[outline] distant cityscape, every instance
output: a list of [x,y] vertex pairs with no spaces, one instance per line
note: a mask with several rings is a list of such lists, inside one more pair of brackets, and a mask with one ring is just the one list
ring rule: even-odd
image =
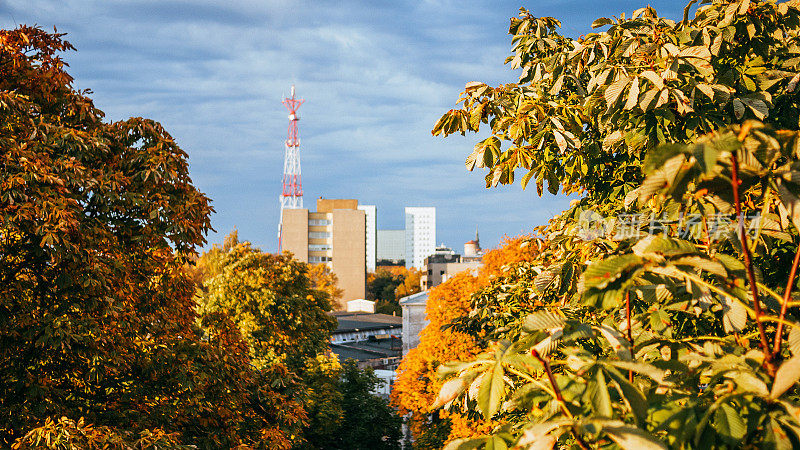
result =
[[366,273],[375,272],[379,267],[404,266],[422,271],[420,289],[426,290],[445,281],[455,273],[477,267],[480,263],[482,253],[477,232],[475,238],[465,243],[463,255],[443,245],[436,246],[436,208],[428,206],[413,206],[404,208],[405,228],[379,230],[376,225],[378,209],[376,205],[360,205],[357,199],[326,199],[321,197],[316,200],[316,211],[305,208],[282,209],[280,226],[282,250],[291,252],[299,260],[307,263],[327,265],[337,277],[339,286],[344,291],[340,303],[334,307],[339,310],[347,309],[347,302],[366,298]]

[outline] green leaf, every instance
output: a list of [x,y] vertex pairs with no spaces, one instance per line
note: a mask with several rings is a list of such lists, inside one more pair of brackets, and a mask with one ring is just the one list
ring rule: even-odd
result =
[[631,355],[630,344],[624,336],[618,331],[606,325],[602,325],[597,328],[606,340],[607,340],[614,351],[619,358],[625,360],[631,360]]
[[768,396],[769,392],[766,383],[751,372],[745,371],[737,371],[726,374],[726,377],[732,379],[740,389],[748,392],[752,392],[762,396]]
[[462,438],[451,441],[442,449],[444,450],[472,450],[477,448],[487,442],[487,438],[482,437],[480,438]]
[[552,270],[545,270],[540,273],[534,278],[534,285],[538,291],[545,291],[556,279],[556,273]]
[[663,385],[666,374],[665,371],[647,363],[627,361],[604,360],[601,364],[612,366],[625,371],[629,370],[646,376],[652,379],[658,383]]
[[682,153],[665,162],[664,165],[650,172],[641,185],[639,191],[639,200],[642,204],[651,197],[656,194],[667,188],[674,187],[679,174],[685,169],[684,165],[686,158]]
[[591,401],[595,414],[601,417],[612,418],[613,413],[610,396],[604,374],[602,369],[598,369],[596,373],[594,390],[591,394]]
[[441,407],[450,402],[463,392],[466,386],[463,379],[459,377],[448,380],[448,381],[444,383],[435,401],[431,407],[431,409],[436,409]]
[[684,240],[676,239],[662,235],[652,235],[643,239],[636,244],[633,249],[634,253],[640,256],[645,256],[649,254],[657,254],[669,257],[673,257],[683,255],[697,253],[698,249],[693,243]]
[[486,440],[485,450],[507,450],[508,448],[505,440],[498,436],[494,435]]
[[771,417],[770,417],[765,426],[767,433],[766,443],[771,444],[775,450],[793,450],[793,445],[791,440],[790,440],[786,431],[779,421]]
[[589,265],[584,272],[584,282],[586,287],[600,289],[605,288],[610,283],[618,279],[627,271],[633,270],[641,266],[643,262],[641,257],[631,254],[615,256]]
[[792,355],[796,356],[800,355],[800,328],[794,326],[790,327],[787,343],[792,354]]
[[652,331],[658,333],[662,333],[666,331],[671,325],[671,319],[668,313],[662,310],[658,310],[650,313],[650,323]]
[[657,93],[665,87],[663,77],[659,75],[655,72],[651,70],[648,70],[641,73],[641,76],[650,81],[655,87],[655,91],[653,95],[653,99]]
[[746,268],[742,262],[738,259],[732,256],[720,253],[714,256],[718,261],[722,263],[728,271],[733,272],[740,272],[746,270]]
[[772,388],[770,394],[770,398],[777,399],[793,386],[800,378],[800,356],[793,356],[793,357],[783,362],[776,372]]
[[648,406],[647,401],[644,395],[639,389],[629,382],[625,376],[617,370],[609,367],[607,372],[617,383],[620,388],[623,397],[627,403],[634,417],[637,426],[642,427],[646,424]]
[[557,313],[548,311],[538,311],[531,314],[527,315],[523,321],[522,327],[524,331],[531,332],[541,330],[549,330],[563,326],[566,321],[565,317]]
[[630,81],[630,77],[622,77],[611,84],[607,87],[604,93],[604,98],[609,108],[615,104]]
[[800,231],[800,197],[785,185],[788,184],[778,179],[778,191],[779,197],[784,208],[795,227]]
[[532,426],[525,428],[516,444],[519,447],[528,450],[551,450],[554,446],[558,437],[564,430],[561,430],[551,433],[551,431],[568,426],[573,422],[565,419],[560,420],[551,421],[535,424]]
[[499,409],[505,390],[504,372],[501,361],[496,361],[493,369],[484,374],[482,379],[478,396],[478,403],[485,419],[490,420]]
[[728,297],[723,297],[722,301],[723,311],[723,325],[726,333],[740,332],[745,328],[747,320],[747,310],[741,303],[733,300]]
[[521,186],[523,190],[526,188],[530,180],[535,174],[535,170],[533,169],[529,171],[522,177],[521,182]]
[[613,24],[613,22],[611,19],[604,17],[600,18],[599,18],[592,22],[592,28],[598,28],[607,25]]
[[720,435],[731,439],[731,441],[739,441],[744,437],[747,431],[747,426],[737,411],[731,406],[727,404],[722,404],[715,412],[713,426]]
[[638,104],[640,91],[639,78],[634,78],[632,82],[628,93],[628,97],[623,109],[627,111],[634,109]]
[[628,426],[619,421],[619,425],[603,424],[603,431],[618,445],[625,450],[665,450],[668,448],[653,436],[639,428]]
[[725,269],[724,265],[718,262],[714,261],[702,256],[685,256],[671,260],[670,261],[671,263],[679,266],[686,265],[723,277],[727,277],[727,272]]

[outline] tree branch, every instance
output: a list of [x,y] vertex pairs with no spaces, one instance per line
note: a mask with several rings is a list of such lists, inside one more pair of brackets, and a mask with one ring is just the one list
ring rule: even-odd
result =
[[782,301],[780,314],[775,337],[774,339],[773,354],[775,355],[779,355],[782,340],[783,320],[786,314],[793,287],[798,266],[800,262],[800,244],[798,244],[795,254],[795,257],[792,265]]

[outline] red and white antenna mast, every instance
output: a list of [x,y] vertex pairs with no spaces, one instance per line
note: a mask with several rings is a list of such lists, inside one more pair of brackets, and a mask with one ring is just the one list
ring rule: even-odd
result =
[[300,143],[298,127],[299,116],[296,112],[305,100],[295,98],[295,86],[291,85],[291,98],[284,98],[282,102],[289,112],[288,118],[289,120],[287,136],[285,143],[285,155],[282,185],[282,192],[280,196],[280,204],[281,210],[278,234],[279,250],[282,245],[282,218],[284,209],[299,209],[303,208],[303,196],[301,176],[301,170],[299,153],[300,147]]

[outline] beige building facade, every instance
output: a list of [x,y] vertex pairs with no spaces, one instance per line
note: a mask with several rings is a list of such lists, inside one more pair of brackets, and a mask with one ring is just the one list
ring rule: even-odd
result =
[[358,201],[354,199],[327,199],[319,198],[315,212],[311,212],[307,209],[288,209],[283,211],[282,235],[282,248],[293,253],[298,260],[313,264],[327,264],[338,277],[338,286],[344,291],[339,305],[334,305],[334,309],[342,310],[347,301],[364,298],[366,283],[366,216],[364,211],[358,209]]

